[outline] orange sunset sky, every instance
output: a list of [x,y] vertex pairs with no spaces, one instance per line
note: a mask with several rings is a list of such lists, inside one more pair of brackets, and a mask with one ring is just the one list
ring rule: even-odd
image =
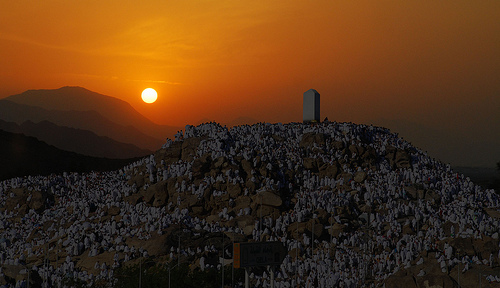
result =
[[[239,117],[249,117],[260,121],[275,122],[302,121],[302,93],[313,87],[321,94],[321,118],[328,116],[330,120],[375,124],[385,119],[408,122],[470,138],[488,138],[491,143],[500,143],[500,0],[468,1],[291,1],[173,1],[159,0],[137,1],[51,1],[21,1],[0,0],[0,99],[30,89],[53,89],[65,86],[81,86],[93,91],[125,100],[155,123],[179,126],[197,124],[202,118],[227,123]],[[141,101],[140,92],[148,86],[158,91],[158,101],[147,105]]]

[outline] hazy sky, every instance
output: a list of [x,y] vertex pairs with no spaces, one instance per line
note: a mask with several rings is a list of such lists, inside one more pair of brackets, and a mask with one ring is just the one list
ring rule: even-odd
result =
[[[408,121],[457,133],[474,133],[471,137],[482,137],[490,129],[500,125],[500,0],[464,1],[302,1],[164,1],[112,1],[66,0],[22,1],[0,0],[0,98],[32,89],[78,86],[128,101],[140,112],[157,123],[182,126],[204,119],[226,122],[242,116],[270,122],[302,121],[302,93],[313,87],[321,94],[321,118],[328,116],[330,120],[372,123],[382,118]],[[139,93],[148,86],[158,90],[159,100],[154,104],[143,104]]]

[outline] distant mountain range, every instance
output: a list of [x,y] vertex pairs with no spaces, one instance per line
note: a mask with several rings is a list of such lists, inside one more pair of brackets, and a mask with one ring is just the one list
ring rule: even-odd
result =
[[47,121],[43,121],[36,123],[29,121],[24,122],[20,125],[13,122],[7,122],[0,119],[0,130],[13,133],[21,133],[25,135],[34,137],[44,142],[49,143],[59,149],[70,151],[89,156],[120,159],[144,156],[152,153],[152,151],[147,149],[142,149],[132,144],[121,143],[105,136],[99,136],[92,132],[87,130],[59,126]]
[[112,159],[92,157],[79,154],[58,149],[39,140],[33,137],[29,137],[22,134],[7,132],[0,130],[0,181],[16,177],[43,175],[48,175],[53,173],[74,172],[105,171],[109,171],[119,169],[137,159]]
[[[94,111],[101,115],[105,118],[112,122],[125,127],[133,127],[145,134],[163,141],[167,137],[173,136],[180,128],[164,125],[159,125],[151,121],[135,110],[129,103],[119,99],[94,92],[81,87],[66,87],[56,89],[29,90],[20,94],[10,96],[4,99],[15,103],[38,107],[48,110],[67,111]],[[154,147],[155,150],[160,147]]]
[[[147,150],[152,151],[158,150],[168,137],[172,137],[179,128],[175,127],[155,124],[140,114],[126,102],[118,99],[93,92],[81,87],[64,87],[54,90],[32,90],[0,100],[0,120],[11,122],[22,125],[28,121],[35,123],[46,121],[43,125],[39,124],[35,135],[32,130],[29,134],[52,145],[71,151],[98,156],[104,156],[103,151],[109,151],[116,148],[111,148],[109,140],[81,137],[82,131],[78,132],[79,136],[69,137],[66,130],[59,129],[55,132],[55,126],[86,130],[100,137],[107,137],[120,143],[115,143],[121,146],[114,154],[105,155],[110,158],[126,158],[132,155],[137,156]],[[71,143],[78,138],[80,139],[79,147],[72,147]],[[122,144],[136,145],[138,149],[131,147],[124,149]],[[97,147],[96,143],[101,143],[106,142],[107,148]],[[119,157],[116,152],[128,150],[130,151]],[[60,136],[57,140],[58,132]]]

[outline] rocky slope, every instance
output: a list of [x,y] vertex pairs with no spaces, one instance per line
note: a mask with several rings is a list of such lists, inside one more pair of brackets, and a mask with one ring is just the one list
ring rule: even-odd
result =
[[[495,191],[483,189],[383,128],[347,123],[325,123],[310,125],[300,123],[280,124],[262,123],[228,129],[212,122],[195,127],[189,126],[152,155],[117,171],[102,173],[53,175],[49,177],[33,176],[8,180],[1,183],[0,244],[3,281],[13,283],[27,278],[27,266],[35,277],[56,284],[71,276],[91,284],[114,281],[114,268],[134,264],[147,257],[159,263],[178,261],[191,263],[191,269],[220,269],[222,243],[253,241],[281,241],[290,252],[275,274],[277,287],[372,287],[477,287],[480,280],[483,287],[493,287],[500,284],[499,245],[499,198]],[[251,275],[252,285],[269,287],[269,273],[261,269],[253,269]],[[228,250],[224,255],[229,266],[231,256]]]

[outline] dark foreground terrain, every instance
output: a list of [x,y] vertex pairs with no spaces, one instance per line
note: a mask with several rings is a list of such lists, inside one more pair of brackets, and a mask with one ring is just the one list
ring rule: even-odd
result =
[[58,149],[35,138],[16,133],[12,133],[0,130],[0,180],[31,175],[49,175],[54,173],[73,172],[107,171],[119,169],[128,163],[133,162],[135,159],[112,159],[93,157],[83,155]]

